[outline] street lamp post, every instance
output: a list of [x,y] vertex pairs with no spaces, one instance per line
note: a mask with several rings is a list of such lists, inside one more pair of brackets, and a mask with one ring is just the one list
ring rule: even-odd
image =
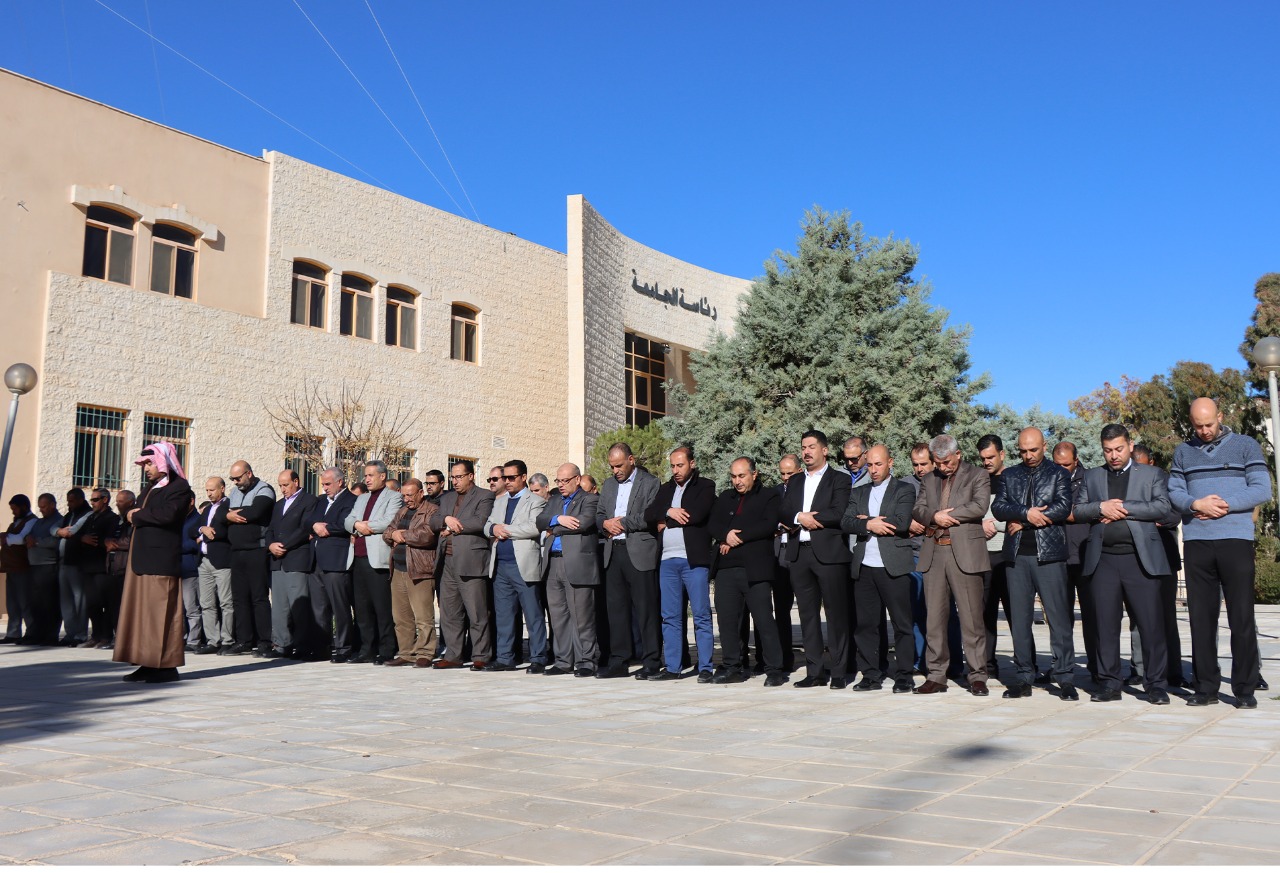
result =
[[9,410],[2,451],[0,451],[0,494],[3,494],[3,486],[20,397],[33,389],[37,381],[37,374],[34,368],[23,362],[11,366],[5,371],[4,378],[5,386],[13,395]]
[[[1254,363],[1260,368],[1267,371],[1269,392],[1271,423],[1271,438],[1273,453],[1277,459],[1277,474],[1280,475],[1280,398],[1277,386],[1277,370],[1280,370],[1280,337],[1264,337],[1255,344],[1252,355]],[[1280,514],[1280,489],[1277,493],[1278,505],[1278,514]]]

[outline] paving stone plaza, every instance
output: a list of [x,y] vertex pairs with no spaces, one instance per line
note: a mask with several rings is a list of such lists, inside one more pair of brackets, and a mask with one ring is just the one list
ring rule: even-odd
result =
[[[1152,707],[1131,693],[1120,703],[1064,703],[1039,689],[1028,699],[975,698],[957,688],[933,697],[760,686],[640,682],[189,656],[182,683],[156,686],[125,684],[104,651],[0,647],[0,861],[69,864],[833,864],[1280,864],[1280,690],[1261,694],[1254,712],[1222,705]],[[1280,607],[1258,607],[1263,673],[1280,689]],[[1038,626],[1040,651],[1048,651],[1047,632]]]

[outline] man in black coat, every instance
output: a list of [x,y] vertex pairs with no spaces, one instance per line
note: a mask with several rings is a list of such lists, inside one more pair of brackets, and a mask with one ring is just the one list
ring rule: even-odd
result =
[[82,647],[90,648],[110,642],[114,632],[114,623],[109,618],[111,589],[107,566],[107,542],[119,534],[120,519],[110,508],[110,493],[105,489],[93,489],[90,500],[91,513],[67,539],[66,560],[73,560],[82,583],[87,620],[92,624],[91,633]]
[[895,648],[894,693],[911,693],[914,688],[914,639],[912,619],[912,593],[915,558],[909,527],[917,490],[892,475],[892,460],[885,445],[875,445],[865,454],[870,486],[853,489],[842,523],[842,530],[856,537],[850,568],[855,598],[857,666],[863,677],[854,687],[855,691],[880,690],[884,681],[880,653],[882,617],[887,607],[894,632]]
[[773,612],[772,587],[774,572],[773,540],[777,525],[779,494],[776,488],[762,488],[754,459],[741,457],[732,462],[730,472],[732,487],[721,494],[713,507],[708,526],[709,533],[719,544],[715,567],[715,601],[722,647],[722,662],[713,679],[714,684],[745,682],[750,675],[743,657],[744,647],[739,633],[745,606],[750,612],[760,641],[759,646],[766,673],[765,686],[774,687],[786,684],[786,672],[783,667],[781,646]]
[[661,548],[659,570],[665,670],[649,680],[654,681],[680,678],[684,636],[683,627],[684,598],[687,594],[692,613],[698,658],[698,681],[705,684],[712,682],[714,634],[711,612],[709,573],[713,552],[707,524],[716,497],[714,483],[699,476],[692,448],[680,446],[668,456],[673,477],[662,485],[645,513],[646,522],[657,534]]
[[[780,506],[779,522],[788,532],[787,555],[791,571],[791,580],[799,610],[806,662],[806,677],[795,683],[796,687],[815,687],[829,684],[836,690],[847,686],[845,674],[849,641],[848,612],[848,568],[850,553],[840,526],[850,498],[851,481],[848,475],[828,466],[828,439],[822,431],[810,430],[801,437],[801,456],[805,470],[791,478]],[[827,640],[824,646],[821,617],[824,607],[827,618]],[[823,663],[824,647],[830,654],[830,669]]]
[[353,656],[358,640],[352,614],[353,588],[352,577],[347,565],[351,534],[345,529],[344,520],[350,513],[357,497],[346,487],[342,471],[336,467],[328,467],[319,476],[324,497],[318,500],[308,521],[313,537],[312,542],[315,554],[314,569],[308,581],[312,610],[313,634],[308,640],[311,658],[330,657],[331,663],[345,663]]
[[227,517],[232,554],[232,591],[235,604],[235,644],[228,652],[232,654],[247,654],[254,651],[261,657],[270,649],[271,626],[269,556],[263,534],[273,512],[276,500],[274,489],[266,482],[256,477],[248,461],[238,460],[231,465],[229,477],[234,486],[230,491]]
[[271,557],[272,583],[272,648],[265,653],[266,657],[298,656],[297,643],[301,642],[310,623],[311,611],[307,589],[307,579],[314,567],[314,553],[310,546],[311,529],[306,524],[317,502],[313,495],[302,492],[298,474],[292,468],[279,472],[278,483],[281,496],[274,509],[265,537]]

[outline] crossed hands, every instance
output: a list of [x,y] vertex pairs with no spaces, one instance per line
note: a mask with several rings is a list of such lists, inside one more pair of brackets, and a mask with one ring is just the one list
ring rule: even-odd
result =
[[1195,517],[1204,520],[1216,519],[1225,516],[1229,510],[1229,506],[1226,501],[1219,496],[1214,494],[1196,500],[1191,505]]

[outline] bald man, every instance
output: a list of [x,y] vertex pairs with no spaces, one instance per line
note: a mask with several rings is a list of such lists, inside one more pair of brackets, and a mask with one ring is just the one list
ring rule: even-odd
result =
[[1026,428],[1018,434],[1018,451],[1023,463],[1006,469],[999,478],[999,489],[991,508],[996,520],[1015,523],[1007,526],[1004,545],[1016,674],[1009,682],[1002,697],[1011,699],[1031,696],[1035,675],[1035,653],[1033,621],[1035,597],[1038,593],[1050,633],[1053,679],[1058,683],[1061,700],[1079,700],[1072,673],[1074,608],[1065,567],[1069,548],[1064,526],[1071,513],[1071,481],[1066,470],[1046,458],[1045,436],[1038,428]]
[[1217,704],[1221,675],[1216,640],[1221,603],[1225,600],[1231,639],[1232,665],[1231,685],[1237,708],[1257,708],[1255,693],[1259,680],[1259,655],[1254,608],[1254,509],[1271,499],[1271,483],[1266,461],[1256,440],[1234,433],[1224,423],[1216,402],[1203,396],[1191,404],[1190,415],[1194,436],[1176,448],[1168,486],[1170,501],[1183,517],[1184,561],[1196,692],[1186,702],[1194,706]]
[[552,627],[554,663],[542,673],[547,676],[570,675],[585,679],[596,675],[599,658],[599,648],[595,621],[595,593],[600,584],[597,515],[599,497],[580,490],[581,470],[576,464],[565,463],[558,468],[554,484],[558,493],[553,492],[537,518],[537,528],[548,533],[541,543],[548,612]]

